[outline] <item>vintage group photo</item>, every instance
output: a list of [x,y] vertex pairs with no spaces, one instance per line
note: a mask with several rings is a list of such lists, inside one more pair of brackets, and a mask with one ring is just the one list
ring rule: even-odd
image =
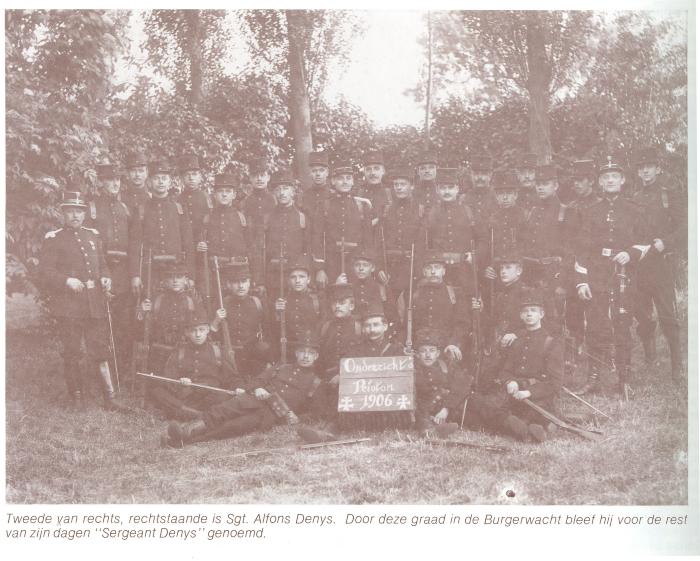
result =
[[547,505],[687,505],[688,488],[689,383],[698,377],[688,366],[689,253],[688,203],[688,12],[675,11],[540,11],[154,10],[5,10],[6,280],[6,502],[11,504],[132,503]]

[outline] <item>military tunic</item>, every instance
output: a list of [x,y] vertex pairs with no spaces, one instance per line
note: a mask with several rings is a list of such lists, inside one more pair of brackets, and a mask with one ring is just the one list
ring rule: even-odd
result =
[[141,218],[146,203],[151,199],[151,195],[146,188],[139,188],[131,187],[124,190],[120,193],[120,198],[127,206],[132,217],[136,218],[137,217]]
[[481,248],[477,245],[478,239],[474,221],[474,217],[469,207],[460,204],[456,201],[448,202],[442,201],[429,211],[425,235],[425,249],[443,252],[447,264],[445,280],[448,284],[464,288],[470,294],[474,293],[472,266],[466,261],[467,254],[471,252],[472,241],[477,252],[481,254]]
[[[180,343],[169,355],[162,376],[175,380],[188,377],[193,383],[226,389],[233,389],[241,385],[226,368],[221,357],[221,350],[216,343],[206,340],[201,346],[188,341]],[[230,399],[226,395],[198,388],[153,381],[149,387],[149,396],[154,403],[165,411],[169,418],[180,417],[183,407],[202,413],[214,404]]]
[[[181,205],[168,197],[162,198],[153,198],[146,202],[143,213],[143,219],[136,222],[130,245],[129,258],[132,277],[142,276],[139,267],[140,247],[143,243],[144,260],[149,248],[156,263],[158,256],[168,256],[173,257],[177,260],[184,260],[191,274],[195,273],[194,244],[190,224]],[[159,276],[157,267],[153,267],[154,278]]]
[[374,185],[367,183],[362,184],[357,191],[360,197],[364,198],[370,201],[373,211],[377,216],[381,215],[385,206],[391,204],[392,198],[390,188],[382,184]]
[[345,273],[349,272],[350,256],[357,247],[373,247],[374,241],[372,226],[372,217],[370,205],[366,200],[359,199],[348,193],[331,195],[326,203],[320,221],[314,225],[312,236],[312,248],[313,256],[318,268],[324,270],[331,281],[337,278],[341,272],[341,241],[345,243],[344,251],[345,255]]
[[425,209],[429,209],[438,204],[440,199],[436,192],[436,184],[434,180],[419,180],[416,185],[416,188],[414,196],[416,198],[417,202],[423,205]]
[[[322,320],[325,309],[322,296],[308,289],[302,292],[290,291],[285,294],[286,300],[285,320],[286,324],[286,335],[288,342],[292,343],[300,338],[306,332],[316,329]],[[281,328],[279,312],[272,310],[273,316],[270,321],[271,327],[270,331],[275,334],[275,342],[278,352]]]
[[[275,298],[280,289],[280,255],[288,263],[296,261],[301,255],[310,251],[311,243],[311,229],[305,214],[294,205],[288,207],[276,206],[271,213],[264,217],[264,233],[265,237],[264,254],[260,253],[255,259],[260,262],[265,258],[266,262],[265,268],[266,272],[265,285],[271,298]],[[284,272],[288,272],[287,266]]]
[[[106,308],[105,298],[101,285],[101,278],[110,277],[103,251],[101,239],[97,231],[86,227],[72,228],[65,227],[46,234],[39,257],[39,272],[41,283],[49,299],[49,306],[53,315],[58,319],[66,384],[70,395],[83,388],[78,363],[81,353],[81,343],[84,338],[88,356],[97,361],[107,360],[109,353],[107,341]],[[75,292],[66,285],[68,278],[77,278],[85,284],[81,292]]]
[[210,197],[204,189],[194,189],[185,188],[180,194],[177,199],[184,209],[190,222],[192,233],[195,240],[201,239],[201,232],[204,227],[204,220],[212,208],[212,202]]
[[247,376],[254,376],[258,374],[266,361],[268,357],[258,349],[257,343],[265,339],[263,328],[268,313],[263,303],[257,296],[249,295],[241,297],[234,294],[227,296],[224,300],[224,304],[227,314],[226,320],[228,324],[231,343],[236,354],[239,370]]
[[461,199],[460,203],[469,207],[477,224],[481,224],[488,223],[492,215],[498,207],[494,192],[492,188],[471,188]]
[[450,414],[456,414],[458,409],[468,394],[470,385],[470,379],[454,368],[450,369],[445,361],[440,359],[431,366],[426,366],[419,360],[415,360],[415,379],[417,415],[435,416],[442,408],[447,408]]
[[[676,313],[674,261],[681,259],[687,249],[687,212],[684,199],[680,190],[668,184],[668,180],[662,174],[650,185],[642,186],[633,199],[643,210],[648,233],[644,243],[652,245],[647,254],[639,264],[638,277],[638,289],[635,300],[634,314],[638,322],[637,330],[641,339],[648,339],[653,337],[656,325],[653,319],[653,307],[656,306],[658,320],[673,352],[678,354],[679,321]],[[664,244],[664,251],[660,253],[653,246],[654,239],[661,239]]]
[[357,347],[361,342],[362,331],[360,321],[352,317],[332,318],[324,323],[321,330],[319,365],[319,370],[326,380],[338,374],[340,358],[354,355]]
[[[425,214],[425,207],[417,202],[413,197],[404,199],[393,199],[390,205],[385,207],[380,219],[380,229],[383,233],[389,279],[389,288],[392,295],[389,300],[395,301],[401,291],[408,289],[410,272],[410,256],[412,243],[414,247],[414,280],[418,277],[418,269],[415,265],[420,259],[422,224]],[[381,248],[381,239],[377,245]]]
[[[650,249],[643,244],[649,238],[645,231],[643,208],[619,195],[604,198],[584,211],[576,258],[577,284],[588,283],[592,296],[588,309],[588,318],[590,350],[599,360],[607,361],[611,352],[610,345],[614,345],[616,365],[620,368],[620,373],[630,366],[632,342],[630,328],[632,320],[631,303],[634,298],[633,272],[639,260]],[[615,274],[622,271],[611,259],[621,251],[626,251],[630,256],[630,262],[624,269],[629,282]],[[621,298],[621,280],[624,294]]]

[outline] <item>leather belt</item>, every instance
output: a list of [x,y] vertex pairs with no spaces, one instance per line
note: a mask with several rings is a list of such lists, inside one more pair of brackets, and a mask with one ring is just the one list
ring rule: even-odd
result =
[[235,256],[231,257],[211,256],[209,256],[209,260],[212,264],[214,261],[214,257],[216,257],[220,265],[221,264],[232,264],[245,265],[249,264],[248,258],[246,257]]
[[122,258],[126,258],[127,256],[127,252],[123,251],[112,250],[108,250],[106,253],[107,258],[113,259],[114,260],[118,260]]
[[441,252],[440,255],[448,265],[458,264],[467,262],[468,260],[469,253],[447,252]]
[[537,263],[537,264],[545,266],[555,264],[560,264],[562,261],[562,257],[558,256],[551,256],[547,257],[537,258],[527,257],[523,257],[523,260],[527,262]]
[[164,263],[167,262],[173,262],[177,260],[175,255],[169,254],[164,254],[162,255],[153,255],[152,258],[153,261],[158,262]]

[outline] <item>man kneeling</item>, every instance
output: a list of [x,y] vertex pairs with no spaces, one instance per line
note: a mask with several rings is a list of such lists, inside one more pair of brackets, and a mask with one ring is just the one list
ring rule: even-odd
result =
[[295,412],[301,412],[307,407],[320,383],[320,379],[316,376],[314,365],[318,356],[318,340],[314,333],[305,332],[297,343],[295,353],[296,363],[271,366],[254,379],[251,385],[252,394],[243,391],[209,407],[203,413],[202,418],[185,423],[173,422],[168,426],[167,437],[167,445],[180,447],[191,442],[229,438],[249,433],[258,430],[267,430],[277,423],[294,424],[298,422]]

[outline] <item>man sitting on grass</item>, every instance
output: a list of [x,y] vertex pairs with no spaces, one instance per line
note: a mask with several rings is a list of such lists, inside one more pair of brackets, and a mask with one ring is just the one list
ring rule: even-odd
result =
[[237,389],[238,395],[229,397],[205,409],[201,418],[186,423],[170,422],[164,442],[169,446],[180,447],[193,442],[229,438],[249,433],[257,430],[264,431],[279,423],[295,424],[299,421],[295,413],[302,411],[309,405],[321,381],[315,374],[315,363],[318,356],[318,339],[313,332],[307,330],[297,342],[295,353],[296,363],[271,366],[251,383],[252,394]]
[[532,290],[525,294],[520,306],[520,317],[523,328],[514,334],[514,339],[508,348],[502,368],[492,371],[493,378],[482,380],[480,392],[470,399],[467,409],[469,424],[474,423],[508,433],[523,441],[533,439],[538,442],[546,440],[549,430],[554,430],[553,426],[546,428],[546,421],[523,401],[529,399],[546,410],[555,413],[555,407],[562,383],[563,361],[563,346],[560,339],[552,336],[541,325],[545,314],[542,298]]

